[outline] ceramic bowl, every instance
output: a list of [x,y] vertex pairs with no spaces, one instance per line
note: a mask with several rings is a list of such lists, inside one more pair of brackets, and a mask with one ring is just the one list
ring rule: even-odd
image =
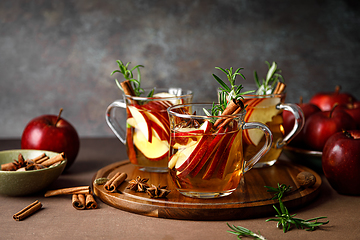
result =
[[[0,171],[0,194],[4,195],[13,196],[23,196],[32,194],[40,191],[45,189],[59,177],[63,171],[66,165],[67,161],[65,160],[60,163],[60,164],[46,168],[37,170],[21,171]],[[13,162],[15,158],[17,161],[19,153],[21,153],[25,160],[34,158],[44,153],[51,158],[59,153],[49,151],[37,150],[31,150],[19,149],[17,150],[10,150],[0,151],[0,165],[6,163]]]
[[309,167],[310,168],[319,173],[323,173],[322,166],[322,152],[320,151],[316,151],[304,149],[299,148],[290,146],[288,146],[288,145],[284,147],[283,152],[290,160],[298,164]]

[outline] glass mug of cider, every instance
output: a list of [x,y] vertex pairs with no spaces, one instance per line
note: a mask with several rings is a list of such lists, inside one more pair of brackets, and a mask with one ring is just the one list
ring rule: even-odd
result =
[[[182,194],[186,196],[198,198],[212,198],[221,197],[229,195],[236,190],[244,173],[250,170],[263,155],[267,153],[272,143],[272,133],[265,124],[254,122],[250,123],[244,122],[246,110],[243,110],[239,113],[230,115],[214,116],[208,116],[203,109],[211,109],[214,104],[202,104],[194,103],[192,104],[184,104],[172,106],[168,110],[170,121],[170,156],[168,165],[171,178],[177,190]],[[245,129],[254,129],[256,128],[263,132],[265,137],[265,141],[262,147],[258,151],[254,153],[251,159],[245,161],[243,154],[243,145],[242,134]]]
[[192,100],[192,91],[179,88],[171,88],[167,89],[161,88],[156,88],[152,89],[145,89],[144,96],[148,96],[149,92],[154,90],[152,97],[140,97],[123,94],[124,99],[117,100],[111,103],[107,108],[105,116],[107,124],[122,143],[126,145],[127,154],[131,163],[139,167],[140,171],[157,172],[168,172],[167,168],[169,152],[170,128],[169,118],[167,112],[167,108],[176,104],[190,103]]
[[[243,102],[246,107],[246,111],[245,122],[260,122],[266,125],[271,131],[273,135],[273,143],[268,153],[260,159],[254,167],[255,168],[267,167],[272,166],[276,162],[282,151],[283,147],[293,139],[300,131],[303,127],[304,123],[304,116],[302,110],[295,104],[284,103],[286,93],[279,94],[257,95],[243,95]],[[256,129],[252,129],[250,130],[244,130],[243,135],[244,153],[244,157],[246,161],[250,159],[254,153],[258,151],[262,146],[265,139],[263,132]],[[292,131],[288,133],[288,135],[284,136],[283,119],[282,114],[283,110],[289,111],[295,116],[295,122]]]

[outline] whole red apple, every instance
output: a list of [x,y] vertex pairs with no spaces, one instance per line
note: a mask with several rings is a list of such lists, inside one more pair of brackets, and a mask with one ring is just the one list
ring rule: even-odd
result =
[[355,195],[360,195],[360,130],[350,130],[336,133],[329,138],[325,145],[322,156],[322,166],[325,177],[327,178],[331,186],[340,194]]
[[360,101],[355,102],[346,104],[339,105],[338,108],[345,110],[349,115],[351,115],[357,124],[357,129],[360,129]]
[[335,108],[330,111],[324,111],[315,113],[309,117],[305,124],[304,129],[304,138],[305,142],[309,148],[318,151],[322,151],[325,144],[329,137],[330,137],[337,132],[344,130],[352,130],[356,129],[356,124],[353,118],[347,113],[344,110],[338,109]]
[[21,142],[21,149],[30,149],[45,150],[57,152],[64,152],[66,156],[67,160],[66,170],[72,165],[76,158],[80,147],[80,142],[78,134],[74,127],[67,121],[61,117],[62,108],[58,116],[54,115],[43,115],[35,118],[30,121],[25,128],[22,135]]
[[335,91],[333,92],[321,92],[316,94],[310,99],[310,103],[317,105],[322,111],[329,111],[333,108],[335,104],[339,104],[338,105],[350,103],[356,101],[355,97],[348,93],[340,93],[341,86],[336,86]]
[[[302,102],[302,98],[301,96],[300,101],[297,105],[300,107],[304,114],[305,120],[305,121],[313,114],[321,111],[320,108],[313,104],[309,103],[304,103]],[[286,134],[287,134],[291,131],[293,127],[295,122],[294,115],[288,111],[283,111],[283,125],[285,133]],[[298,135],[288,144],[292,146],[303,147],[304,143],[304,129],[302,129],[298,134]]]

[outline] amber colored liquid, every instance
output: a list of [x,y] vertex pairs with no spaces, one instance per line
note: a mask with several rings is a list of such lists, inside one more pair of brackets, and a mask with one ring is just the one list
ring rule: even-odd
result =
[[[280,149],[276,148],[276,142],[284,138],[284,129],[282,125],[283,123],[283,119],[281,111],[279,114],[278,114],[273,117],[271,122],[264,123],[269,127],[273,135],[273,142],[270,149],[268,153],[261,158],[258,162],[258,164],[263,164],[268,165],[266,164],[272,165],[277,160],[280,155],[282,151],[282,149]],[[265,142],[265,135],[257,146],[253,145],[246,144],[245,140],[244,143],[244,157],[245,161],[247,161],[251,159],[263,146]],[[252,130],[247,130],[250,131],[259,131],[261,130],[250,129]]]
[[[133,127],[127,126],[126,140],[126,146],[127,154],[131,163],[140,167],[141,170],[157,172],[167,172],[168,170],[167,166],[169,154],[168,153],[163,155],[159,158],[153,159],[146,157],[141,150],[134,143],[134,134],[135,128]],[[153,110],[149,110],[149,112],[156,112],[161,114],[168,121],[169,121],[166,109],[158,111]],[[167,139],[167,140],[169,144],[170,139]],[[148,126],[151,127],[151,125]]]
[[[222,140],[215,146],[210,143],[217,135],[205,135],[208,139],[205,143],[208,147],[206,151],[201,154],[202,159],[195,158],[193,159],[189,158],[186,164],[188,164],[192,161],[197,161],[196,167],[187,174],[183,175],[175,168],[175,166],[170,169],[170,175],[177,188],[182,194],[194,197],[211,197],[224,196],[229,194],[237,188],[243,174],[243,164],[244,164],[242,152],[242,133],[240,129],[229,133],[222,133]],[[186,147],[186,144],[176,149],[171,146],[170,149],[170,154],[172,155]],[[170,141],[175,141],[172,137]],[[217,165],[213,163],[217,161]]]

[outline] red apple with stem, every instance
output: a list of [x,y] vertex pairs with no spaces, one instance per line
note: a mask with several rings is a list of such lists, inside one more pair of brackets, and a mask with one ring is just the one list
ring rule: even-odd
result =
[[343,110],[337,109],[336,110],[336,106],[330,111],[326,111],[318,112],[310,116],[306,122],[304,128],[304,138],[305,142],[309,148],[315,150],[322,151],[325,144],[329,137],[338,132],[345,130],[351,130],[356,129],[356,124],[353,118],[347,113]]
[[322,111],[329,111],[333,108],[335,104],[339,104],[338,105],[350,103],[356,101],[355,97],[348,93],[340,93],[341,86],[336,86],[335,91],[333,92],[321,92],[316,94],[310,99],[310,103],[317,105]]
[[57,152],[64,152],[66,156],[67,160],[66,170],[72,165],[76,158],[80,147],[80,142],[78,134],[75,128],[67,121],[61,117],[62,109],[60,109],[59,115],[43,115],[35,118],[30,121],[25,128],[22,135],[21,142],[21,149],[30,149],[45,150]]
[[[303,103],[303,99],[304,98],[300,97],[300,101],[297,105],[300,107],[304,114],[305,120],[307,119],[313,114],[317,112],[321,112],[320,108],[317,106],[311,103]],[[295,123],[295,119],[293,114],[291,112],[287,111],[283,111],[283,125],[285,132],[286,135],[291,131]],[[289,145],[303,147],[304,143],[304,129],[302,129],[298,134],[289,144]]]
[[350,130],[336,133],[329,138],[324,147],[322,157],[322,166],[324,174],[332,187],[340,194],[355,195],[360,195],[360,130]]

